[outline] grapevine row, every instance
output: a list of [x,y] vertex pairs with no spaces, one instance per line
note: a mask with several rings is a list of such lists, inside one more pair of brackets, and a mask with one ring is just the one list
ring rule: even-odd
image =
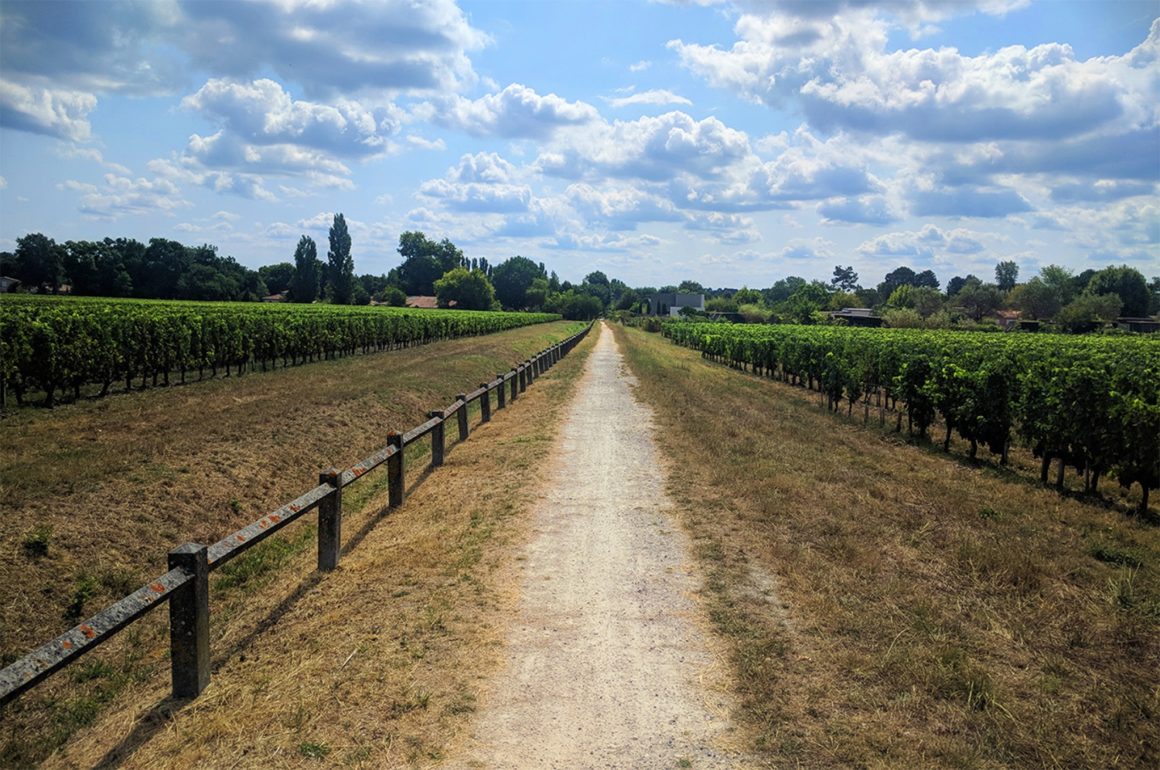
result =
[[981,444],[1005,461],[1012,436],[1019,436],[1041,461],[1041,478],[1046,484],[1052,460],[1059,460],[1058,483],[1068,465],[1083,474],[1086,490],[1095,492],[1100,478],[1111,472],[1125,489],[1138,482],[1143,490],[1142,512],[1147,510],[1149,490],[1160,486],[1160,339],[1140,337],[1077,337],[1058,335],[980,335],[967,332],[796,326],[736,326],[727,324],[677,322],[665,324],[663,333],[675,342],[701,351],[704,356],[818,390],[835,411],[844,399],[850,412],[861,401],[868,414],[872,394],[881,407],[904,404],[909,428],[924,437],[937,416],[945,424],[944,448],[948,448],[953,430],[970,443],[972,458]]
[[7,296],[0,303],[0,379],[21,404],[27,392],[44,392],[45,404],[52,406],[60,393],[70,392],[76,399],[84,386],[99,386],[101,396],[123,382],[125,389],[170,383],[171,375],[183,382],[195,371],[198,378],[294,365],[346,355],[411,346],[451,338],[492,332],[558,319],[557,315],[321,305],[271,305]]

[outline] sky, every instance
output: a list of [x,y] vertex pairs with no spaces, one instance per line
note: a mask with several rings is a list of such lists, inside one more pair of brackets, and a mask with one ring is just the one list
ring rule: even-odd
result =
[[356,273],[381,274],[399,264],[398,236],[408,229],[451,240],[470,257],[529,257],[575,283],[596,269],[636,287],[695,280],[707,286],[764,288],[789,275],[828,281],[836,265],[852,265],[868,287],[899,265],[933,270],[942,281],[969,273],[992,280],[997,261],[1015,260],[1023,281],[1050,263],[1081,270],[1128,263],[1150,277],[1160,274],[1160,0],[884,0],[497,1],[405,0],[112,0],[84,2],[0,0],[0,250],[31,231],[64,240],[165,237],[191,245],[209,243],[251,268],[291,260],[300,235],[313,236],[323,255],[333,214],[342,211],[350,227]]

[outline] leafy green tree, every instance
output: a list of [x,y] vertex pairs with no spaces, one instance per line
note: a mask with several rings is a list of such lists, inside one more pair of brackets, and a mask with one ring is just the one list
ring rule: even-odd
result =
[[642,296],[636,289],[627,289],[619,295],[615,305],[615,309],[636,312],[642,300]]
[[1070,303],[1078,292],[1075,285],[1075,277],[1070,269],[1053,264],[1041,268],[1039,276],[1045,285],[1053,289],[1062,305]]
[[15,277],[20,279],[27,288],[38,289],[42,286],[49,287],[54,294],[59,291],[63,275],[63,250],[54,240],[39,233],[32,233],[18,239],[15,254],[16,273]]
[[1055,321],[1065,327],[1082,332],[1089,324],[1112,321],[1122,313],[1122,300],[1117,294],[1105,294],[1101,295],[1086,293],[1077,297],[1057,314]]
[[317,256],[317,248],[315,242],[309,236],[303,235],[297,245],[294,256],[295,264],[294,274],[291,284],[291,296],[293,301],[297,303],[312,303],[319,297],[321,277],[321,264]]
[[695,294],[702,294],[706,293],[706,289],[698,282],[690,280],[684,280],[679,285],[676,291],[680,293]]
[[1048,285],[1041,277],[1035,276],[1025,284],[1017,285],[1008,296],[1008,304],[1019,310],[1028,318],[1045,320],[1053,318],[1063,306],[1058,286]]
[[917,287],[939,289],[940,283],[935,274],[932,270],[927,269],[920,272],[915,275],[913,285]]
[[966,277],[958,276],[953,277],[947,284],[946,293],[948,297],[953,297],[958,294],[968,283],[981,283],[980,279],[969,273]]
[[450,307],[453,301],[458,309],[478,310],[490,310],[496,301],[494,289],[486,275],[480,270],[469,270],[463,267],[456,267],[443,275],[434,285],[435,292],[440,307]]
[[801,324],[811,324],[815,322],[815,313],[825,307],[829,298],[829,293],[825,284],[818,281],[813,281],[796,288],[791,296],[775,308],[778,316],[784,321]]
[[764,298],[760,292],[743,286],[740,290],[734,292],[732,299],[738,306],[746,304],[757,305],[764,304]]
[[494,267],[492,273],[492,280],[497,298],[506,310],[522,310],[530,306],[528,301],[527,294],[534,280],[545,276],[540,266],[531,260],[521,256],[514,256]]
[[548,279],[541,276],[533,280],[525,295],[525,300],[530,310],[537,310],[543,308],[547,301],[550,291]]
[[177,298],[188,300],[226,301],[237,299],[240,287],[232,278],[208,264],[197,263],[190,266],[178,279],[175,289]]
[[772,306],[785,301],[799,288],[807,284],[806,279],[796,276],[789,276],[776,282],[769,288],[762,291],[766,304]]
[[830,285],[833,290],[851,293],[860,288],[858,281],[859,277],[857,272],[850,266],[843,267],[837,264],[834,269]]
[[295,270],[295,265],[288,262],[282,262],[271,265],[259,267],[258,272],[269,291],[274,294],[284,293],[290,289],[293,281]]
[[1000,261],[995,268],[995,273],[996,283],[999,289],[1004,292],[1011,291],[1015,286],[1017,281],[1019,270],[1018,266],[1014,261],[1008,260],[1006,261]]
[[916,273],[910,268],[906,266],[901,266],[886,274],[883,281],[877,287],[878,291],[881,296],[888,299],[899,286],[906,285],[914,285]]
[[980,321],[983,317],[993,312],[1002,306],[1003,296],[996,285],[973,282],[967,282],[957,295],[956,301],[976,322]]
[[353,299],[354,285],[354,267],[351,252],[351,239],[343,213],[336,213],[328,235],[329,242],[327,278],[329,299],[336,304],[351,304]]
[[379,301],[394,307],[402,307],[406,305],[406,300],[407,296],[398,286],[389,286],[384,289],[379,298]]
[[887,302],[887,307],[895,309],[913,309],[921,318],[925,319],[943,308],[943,295],[935,288],[924,286],[901,285],[893,292]]
[[600,316],[603,310],[598,297],[570,289],[565,291],[554,294],[549,297],[546,309],[547,311],[561,314],[564,318],[571,320],[591,320]]
[[100,295],[100,277],[98,263],[103,244],[99,242],[85,241],[68,241],[63,246],[63,254],[62,263],[64,272],[72,288],[72,293],[79,295]]
[[1116,267],[1110,266],[1093,274],[1084,293],[1094,295],[1115,294],[1122,300],[1121,312],[1126,316],[1139,317],[1147,315],[1151,304],[1151,295],[1144,275],[1134,268],[1127,265]]

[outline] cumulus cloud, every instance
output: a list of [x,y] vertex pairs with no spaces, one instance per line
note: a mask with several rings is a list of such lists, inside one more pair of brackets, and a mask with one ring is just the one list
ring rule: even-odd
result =
[[880,225],[893,223],[901,218],[893,211],[887,199],[880,195],[865,195],[854,197],[835,197],[824,201],[815,206],[824,223],[847,223]]
[[[1160,84],[1148,74],[1160,46],[1160,27],[1154,25],[1148,39],[1127,55],[1078,60],[1070,46],[1053,43],[1033,47],[1013,46],[971,57],[952,48],[887,51],[893,22],[880,8],[866,8],[859,2],[793,5],[796,15],[770,9],[745,11],[734,26],[738,41],[729,49],[674,40],[669,43],[686,67],[712,83],[756,102],[777,106],[797,104],[813,124],[826,130],[843,129],[880,134],[901,134],[925,141],[970,142],[991,139],[1056,139],[1156,121]],[[939,4],[900,4],[922,12],[939,11]],[[953,6],[942,4],[941,11],[953,11]]]
[[322,104],[293,99],[279,83],[266,79],[243,83],[215,78],[207,82],[195,93],[182,100],[182,107],[194,110],[245,142],[258,145],[293,145],[318,149],[337,156],[371,156],[384,153],[389,146],[387,137],[396,133],[401,123],[401,111],[392,105],[373,111],[359,103],[343,99],[333,104]]
[[691,101],[668,90],[656,89],[631,94],[621,97],[607,99],[609,105],[615,108],[622,108],[627,106],[648,105],[660,106],[671,105],[692,105]]
[[[23,2],[15,0],[0,7],[0,44],[4,73],[0,103],[0,125],[78,141],[89,137],[87,118],[100,95],[111,93],[150,94],[173,93],[186,83],[190,71],[201,70],[226,79],[209,81],[190,101],[213,118],[232,120],[255,129],[252,141],[268,133],[300,131],[305,141],[341,143],[351,152],[363,141],[367,153],[376,149],[365,110],[341,99],[366,94],[380,101],[399,92],[455,93],[477,82],[468,54],[488,44],[488,37],[472,27],[453,0],[416,3],[409,0],[255,0],[251,2],[200,2],[196,0]],[[267,73],[299,86],[309,99],[332,101],[329,106],[289,101],[260,80],[245,86],[228,83]],[[271,108],[285,125],[255,125],[262,107]],[[376,114],[377,134],[391,133]],[[248,114],[241,99],[256,98]]]
[[516,213],[528,211],[532,198],[530,186],[515,182],[516,170],[511,163],[494,153],[482,153],[474,155],[464,155],[457,166],[451,168],[443,179],[430,180],[419,186],[419,195],[438,202],[448,209],[460,212],[489,213]]
[[310,97],[323,97],[358,91],[392,91],[407,90],[456,91],[476,81],[467,53],[485,46],[488,37],[472,27],[453,0],[434,0],[418,3],[402,0],[334,0],[326,3],[307,0],[275,0],[241,3],[207,3],[190,0],[181,4],[183,33],[178,44],[204,69],[238,78],[251,76],[268,68],[285,80],[299,83]]
[[106,173],[103,186],[69,180],[60,185],[62,189],[80,193],[78,208],[86,216],[97,219],[114,220],[126,215],[147,214],[160,214],[172,215],[178,209],[192,205],[181,196],[179,188],[170,180],[165,178],[148,179],[141,177],[133,178]]
[[736,245],[754,243],[761,240],[761,235],[751,218],[743,215],[714,212],[705,213],[701,212],[687,213],[684,227],[689,230],[706,232],[712,235],[719,243]]
[[85,92],[24,85],[4,79],[0,81],[0,126],[49,136],[70,141],[84,141],[90,137],[92,129],[87,116],[96,108],[97,98]]
[[588,175],[663,181],[683,175],[711,178],[719,177],[740,161],[752,155],[746,133],[728,127],[715,116],[698,121],[683,112],[671,112],[655,117],[644,117],[633,121],[597,124],[590,131],[569,135],[567,142],[542,152],[536,164],[543,173],[570,178],[580,178]]
[[135,2],[131,0],[109,0],[99,3],[82,0],[60,0],[56,2],[21,1],[5,2],[0,11],[0,43],[6,80],[20,82],[50,82],[63,91],[116,92],[155,94],[173,90],[182,78],[179,64],[171,56],[150,55],[149,44],[165,38],[178,29],[181,12],[175,2]]
[[1073,182],[1053,186],[1051,190],[1051,199],[1056,202],[1063,203],[1096,202],[1109,202],[1131,197],[1155,195],[1157,187],[1155,183],[1145,182],[1109,180],[1098,180],[1090,183]]
[[966,256],[979,254],[985,251],[985,246],[975,232],[961,228],[944,230],[932,225],[928,225],[919,230],[888,233],[863,242],[856,250],[861,256],[906,260],[916,264],[925,264],[937,261],[957,261]]
[[274,202],[278,199],[266,186],[262,177],[254,173],[241,173],[206,169],[194,160],[187,157],[178,162],[165,159],[156,159],[146,164],[150,171],[170,181],[197,185],[216,192],[234,194],[244,198]]
[[474,136],[484,137],[495,136],[507,138],[547,138],[559,127],[580,125],[598,120],[598,111],[592,106],[583,102],[570,102],[554,94],[541,95],[527,86],[512,83],[498,93],[489,94],[474,100],[453,96],[427,105],[419,110],[419,114],[442,125],[465,131]]
[[678,221],[682,219],[672,202],[631,185],[610,184],[597,187],[584,183],[576,183],[568,187],[564,196],[568,203],[588,222],[599,223],[613,230],[634,230],[640,222],[661,221]]

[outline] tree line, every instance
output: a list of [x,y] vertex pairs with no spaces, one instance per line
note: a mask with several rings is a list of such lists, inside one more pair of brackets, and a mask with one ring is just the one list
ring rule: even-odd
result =
[[647,298],[659,292],[705,294],[707,311],[750,322],[818,323],[827,320],[829,312],[847,307],[871,308],[881,313],[890,327],[972,328],[1000,309],[1019,310],[1024,318],[1049,321],[1075,329],[1122,315],[1139,317],[1160,312],[1160,276],[1147,281],[1137,269],[1124,265],[1077,273],[1052,264],[1024,283],[1018,283],[1019,267],[1013,260],[997,263],[992,282],[970,275],[951,277],[944,290],[934,272],[901,266],[887,273],[876,285],[863,287],[853,266],[836,265],[829,283],[788,275],[764,289],[707,288],[690,279],[675,285],[633,287],[595,270],[576,285],[562,280],[543,263],[518,255],[494,265],[485,258],[469,258],[447,238],[436,240],[417,230],[400,234],[397,250],[402,262],[383,275],[355,275],[351,237],[344,216],[337,213],[330,228],[325,259],[311,236],[301,235],[291,260],[250,270],[209,244],[195,247],[156,237],[147,244],[124,238],[58,243],[37,232],[18,239],[15,253],[0,253],[0,273],[19,279],[28,290],[57,293],[66,285],[74,295],[253,302],[271,294],[296,303],[370,304],[405,305],[407,296],[435,296],[441,307],[545,311],[573,319],[591,319],[609,311],[641,312]]
[[862,287],[853,266],[836,265],[829,283],[790,276],[765,289],[706,289],[693,282],[682,283],[679,290],[706,293],[706,312],[732,314],[736,319],[752,322],[822,323],[829,318],[829,312],[849,307],[870,308],[880,313],[888,326],[919,328],[975,328],[999,310],[1019,310],[1022,318],[1051,322],[1065,328],[1078,330],[1122,316],[1143,317],[1160,313],[1160,276],[1147,280],[1139,270],[1126,265],[1084,270],[1080,274],[1056,265],[1047,266],[1025,283],[1018,283],[1019,266],[1013,261],[998,262],[993,283],[970,274],[949,279],[944,291],[933,270],[916,271],[904,265],[890,271],[876,286]]

